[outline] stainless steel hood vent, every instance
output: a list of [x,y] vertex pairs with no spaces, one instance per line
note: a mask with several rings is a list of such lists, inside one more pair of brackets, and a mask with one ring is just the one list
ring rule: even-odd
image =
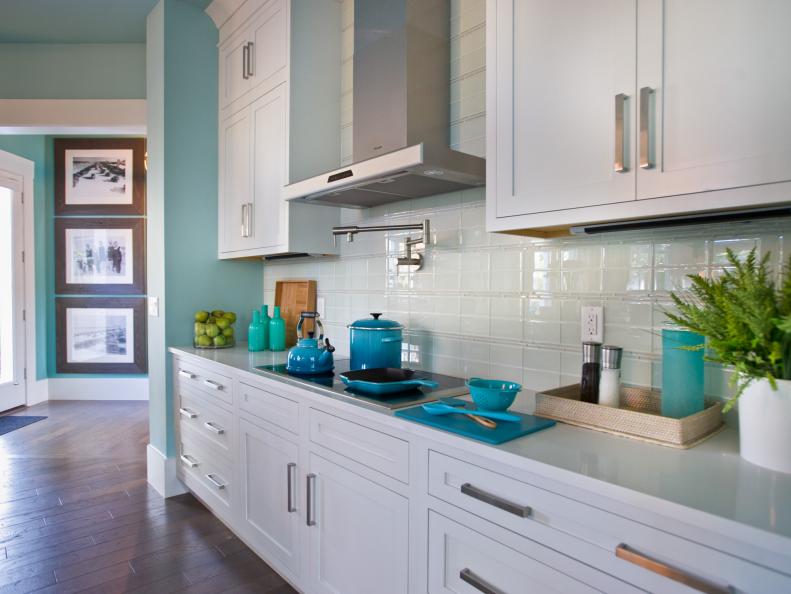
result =
[[368,207],[401,200],[438,194],[483,185],[485,181],[485,159],[449,149],[450,97],[449,0],[355,0],[355,17],[353,75],[353,164],[286,186],[284,195],[290,200],[358,207]]

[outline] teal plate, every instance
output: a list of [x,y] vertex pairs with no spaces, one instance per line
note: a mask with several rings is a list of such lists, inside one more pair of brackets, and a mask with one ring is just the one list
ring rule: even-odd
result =
[[[511,422],[499,421],[496,429],[489,429],[480,425],[465,415],[461,414],[433,415],[424,411],[421,405],[409,408],[397,410],[394,414],[399,417],[461,435],[476,440],[496,445],[554,426],[557,422],[545,418],[508,411],[522,418],[520,422]],[[467,405],[469,412],[474,412],[472,403]]]

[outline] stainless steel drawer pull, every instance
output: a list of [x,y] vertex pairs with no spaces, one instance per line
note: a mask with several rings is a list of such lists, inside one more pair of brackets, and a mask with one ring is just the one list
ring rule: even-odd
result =
[[186,370],[182,369],[181,368],[178,372],[179,376],[184,377],[188,379],[195,379],[195,374]]
[[290,513],[296,512],[297,509],[293,502],[293,498],[294,488],[293,484],[294,482],[296,471],[296,463],[287,463],[287,511]]
[[514,503],[496,495],[489,493],[478,488],[469,483],[464,483],[461,487],[461,492],[466,495],[483,502],[498,508],[509,513],[525,518],[529,517],[532,511],[531,507],[521,505]]
[[227,485],[227,483],[222,482],[217,479],[217,475],[209,473],[205,475],[207,480],[208,480],[218,489],[224,489]]
[[193,411],[189,409],[185,408],[181,407],[183,408],[179,408],[179,413],[183,416],[187,418],[192,419],[196,418],[199,415]]
[[627,97],[624,93],[615,95],[615,134],[613,171],[617,173],[624,173],[628,171],[626,164],[626,143],[625,120],[625,102]]
[[496,588],[467,568],[465,568],[460,571],[459,575],[460,579],[469,584],[484,594],[505,594],[502,590]]
[[316,526],[315,515],[315,483],[316,475],[312,473],[307,475],[306,479],[306,505],[307,509],[306,518],[306,522],[307,526]]
[[221,435],[225,433],[225,430],[221,427],[212,422],[205,422],[204,425],[205,427],[216,434]]
[[192,468],[199,466],[199,462],[190,456],[186,454],[184,454],[180,456],[181,461],[189,467]]
[[224,389],[222,385],[218,383],[208,379],[203,382],[207,387],[209,387],[214,390],[220,391]]
[[650,132],[650,109],[651,97],[654,91],[649,87],[644,87],[640,89],[640,101],[639,144],[639,155],[640,167],[644,169],[648,169],[653,167],[650,157],[650,147],[651,143]]
[[651,558],[639,553],[625,544],[620,544],[615,548],[615,553],[618,558],[658,574],[685,585],[697,591],[707,594],[731,594],[735,591],[729,586],[723,586],[715,584],[684,571],[673,567],[665,563]]

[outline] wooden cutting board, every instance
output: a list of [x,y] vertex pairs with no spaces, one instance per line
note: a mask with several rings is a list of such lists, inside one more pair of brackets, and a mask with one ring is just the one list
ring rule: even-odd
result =
[[[284,319],[286,324],[286,346],[290,347],[296,344],[296,327],[302,311],[316,311],[317,282],[313,280],[280,280],[275,283],[275,305],[281,307],[281,315]],[[313,331],[313,325],[312,320],[308,320],[303,331]]]

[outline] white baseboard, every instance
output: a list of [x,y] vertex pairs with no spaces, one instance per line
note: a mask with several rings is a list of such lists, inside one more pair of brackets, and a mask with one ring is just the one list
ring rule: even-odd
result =
[[32,406],[47,401],[49,398],[49,379],[43,379],[41,380],[35,380],[31,381],[29,379],[27,383],[26,406]]
[[187,489],[176,476],[176,465],[177,463],[175,458],[168,458],[150,443],[147,447],[147,479],[149,484],[161,495],[166,498],[181,494],[186,493]]
[[149,378],[110,378],[49,378],[48,383],[48,399],[53,400],[148,400],[149,394]]

